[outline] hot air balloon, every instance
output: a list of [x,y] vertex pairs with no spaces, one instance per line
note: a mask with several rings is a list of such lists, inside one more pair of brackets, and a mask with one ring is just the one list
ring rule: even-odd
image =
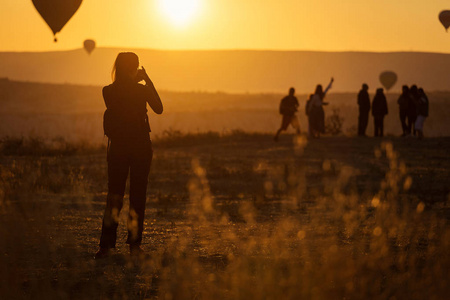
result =
[[395,84],[397,80],[397,76],[395,72],[389,71],[384,71],[379,75],[379,79],[383,86],[388,90],[395,85]]
[[52,31],[54,35],[54,41],[57,42],[55,34],[61,31],[61,30],[79,8],[83,0],[32,0],[35,7],[44,20],[48,25]]
[[439,17],[440,22],[442,23],[448,33],[448,29],[450,26],[450,10],[445,10],[440,12]]
[[95,41],[90,39],[86,39],[88,40],[85,40],[83,45],[84,45],[85,50],[89,53],[87,54],[91,54],[91,52],[95,49],[96,45]]

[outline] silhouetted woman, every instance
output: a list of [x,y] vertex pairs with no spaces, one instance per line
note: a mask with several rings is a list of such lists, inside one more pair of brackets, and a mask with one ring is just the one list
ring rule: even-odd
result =
[[[108,190],[107,201],[102,226],[102,232],[100,242],[100,248],[94,258],[98,259],[107,256],[111,248],[115,248],[119,214],[122,207],[125,188],[128,175],[130,173],[130,204],[128,222],[128,237],[127,242],[130,247],[130,255],[139,255],[142,251],[140,247],[142,236],[148,177],[153,154],[151,141],[149,136],[150,128],[147,115],[147,103],[157,115],[163,113],[163,106],[155,88],[144,68],[138,70],[139,60],[137,54],[130,52],[118,53],[113,69],[113,84],[103,87],[103,97],[107,108],[104,115],[104,129],[108,139],[107,159],[108,163]],[[139,84],[143,79],[146,85]]]
[[333,77],[324,92],[322,86],[317,84],[315,92],[310,104],[308,106],[309,111],[308,114],[310,121],[311,137],[320,137],[320,133],[325,133],[325,116],[324,111],[322,106],[329,104],[323,101],[327,92],[332,86],[334,80]]
[[402,137],[404,137],[410,134],[411,130],[411,128],[407,125],[406,121],[408,114],[408,110],[409,104],[411,101],[410,93],[409,91],[409,87],[405,85],[403,86],[402,87],[402,93],[399,98],[397,102],[399,106],[399,115],[402,127],[403,132]]
[[384,120],[384,116],[388,114],[388,110],[387,101],[382,88],[378,88],[376,91],[376,94],[373,100],[372,105],[372,113],[374,120],[374,136],[376,137],[378,136],[383,137]]

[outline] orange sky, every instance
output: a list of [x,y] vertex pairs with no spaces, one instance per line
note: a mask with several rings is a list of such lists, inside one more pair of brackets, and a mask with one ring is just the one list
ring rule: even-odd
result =
[[424,51],[450,53],[450,33],[446,33],[437,16],[441,10],[450,9],[450,0],[308,0],[199,0],[199,9],[191,19],[183,25],[176,25],[158,6],[158,0],[84,0],[79,10],[58,35],[58,43],[53,43],[52,33],[33,6],[31,0],[3,0],[0,9],[0,51],[50,51],[80,48],[85,38],[96,39],[98,46],[106,47],[171,49],[263,49],[286,50],[359,51]]

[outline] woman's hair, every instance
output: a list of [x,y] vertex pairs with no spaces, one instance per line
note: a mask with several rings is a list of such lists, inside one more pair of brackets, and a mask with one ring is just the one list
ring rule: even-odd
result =
[[323,91],[322,84],[321,86],[320,84],[316,86],[315,94],[319,95],[322,100],[324,96]]
[[112,78],[113,82],[119,81],[129,77],[136,71],[139,66],[139,58],[135,53],[131,52],[122,52],[118,54],[118,55],[113,66],[112,73]]

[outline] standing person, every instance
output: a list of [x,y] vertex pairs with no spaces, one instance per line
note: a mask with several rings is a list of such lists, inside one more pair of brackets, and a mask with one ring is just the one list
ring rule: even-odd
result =
[[[139,60],[137,54],[130,52],[124,52],[118,54],[113,67],[113,83],[103,88],[103,96],[106,107],[104,118],[104,129],[108,139],[107,159],[108,163],[108,190],[106,207],[103,219],[99,250],[94,257],[98,259],[108,256],[111,248],[115,248],[119,214],[123,204],[123,200],[128,173],[130,173],[130,204],[128,222],[128,237],[127,242],[130,248],[130,254],[134,256],[142,253],[141,246],[148,179],[153,152],[149,134],[150,130],[147,114],[147,103],[156,114],[163,113],[163,107],[159,95],[144,68],[139,69]],[[145,86],[137,83],[142,80],[146,82]]]
[[429,109],[429,103],[428,98],[422,88],[418,88],[418,102],[416,103],[417,113],[417,118],[415,124],[415,129],[417,130],[419,139],[422,139],[424,135],[423,134],[423,127],[425,119],[428,117]]
[[364,83],[358,95],[358,99],[357,103],[359,107],[358,129],[358,136],[366,136],[365,132],[367,128],[370,109],[370,100],[369,96],[368,91],[369,88],[367,84]]
[[379,88],[376,90],[376,94],[373,100],[372,105],[372,113],[374,120],[374,136],[376,137],[378,136],[383,137],[384,119],[385,115],[389,114],[388,113],[388,108],[386,98],[383,92],[383,88]]
[[403,87],[402,85],[402,93],[399,98],[397,102],[399,106],[399,114],[403,132],[402,137],[403,137],[407,136],[410,132],[410,128],[408,126],[406,122],[406,119],[408,115],[408,108],[410,101],[410,95],[408,86],[404,85]]
[[278,142],[279,134],[287,129],[290,124],[295,129],[297,134],[300,134],[300,125],[296,113],[298,110],[299,103],[297,99],[294,95],[295,94],[295,90],[292,86],[289,90],[289,94],[281,100],[279,108],[279,113],[283,116],[281,126],[276,133],[274,140]]
[[412,85],[410,89],[410,97],[408,107],[408,113],[407,117],[409,130],[410,130],[409,134],[411,134],[412,133],[415,137],[417,133],[416,131],[415,124],[415,123],[417,116],[417,108],[416,106],[419,101],[419,98],[418,89],[416,85]]
[[328,103],[323,102],[327,92],[332,86],[333,81],[334,83],[334,78],[331,78],[330,82],[324,92],[321,84],[317,85],[314,95],[309,106],[309,110],[308,114],[311,121],[311,137],[320,137],[320,134],[325,132],[325,116],[323,108],[323,105],[327,105]]

